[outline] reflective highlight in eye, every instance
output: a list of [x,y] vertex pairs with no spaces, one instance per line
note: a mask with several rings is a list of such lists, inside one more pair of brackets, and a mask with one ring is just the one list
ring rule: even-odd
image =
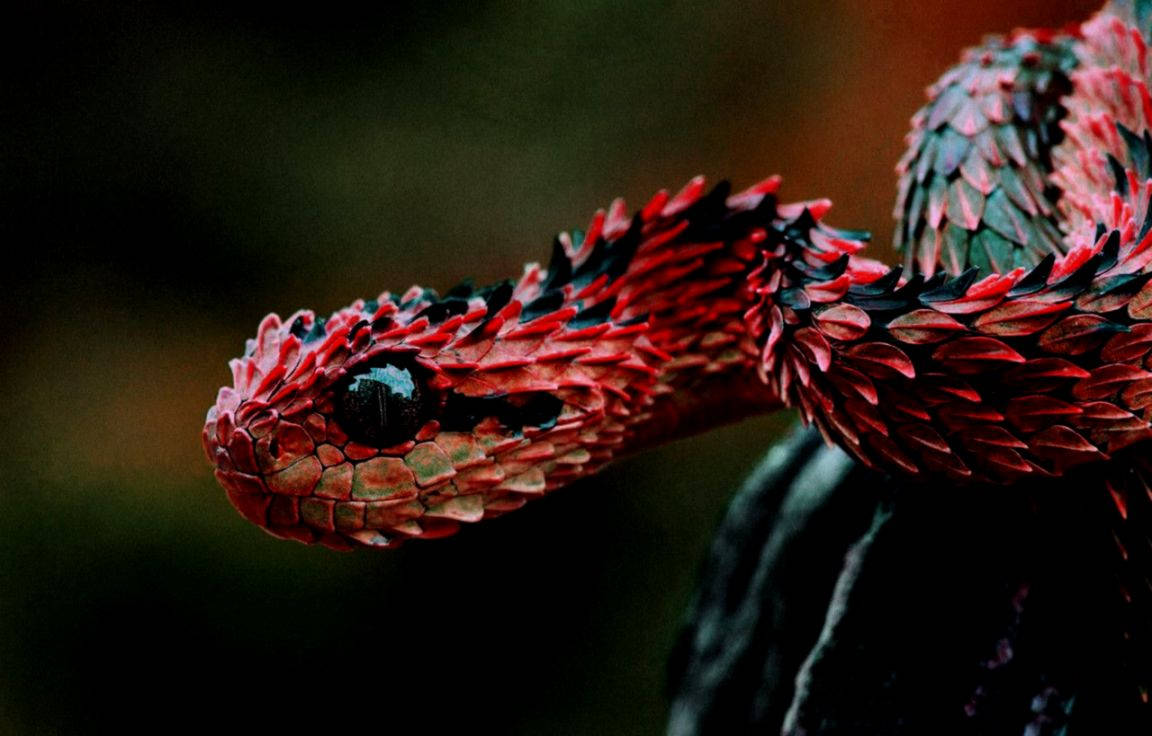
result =
[[395,363],[368,367],[354,374],[348,384],[336,392],[336,417],[341,427],[352,440],[369,446],[386,447],[410,440],[433,415],[436,403],[426,387],[410,368]]

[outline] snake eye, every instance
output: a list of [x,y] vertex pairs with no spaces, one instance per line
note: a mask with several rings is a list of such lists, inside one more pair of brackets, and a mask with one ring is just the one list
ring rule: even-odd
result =
[[336,419],[349,438],[361,444],[378,447],[387,447],[410,440],[435,413],[437,403],[436,398],[428,388],[419,369],[413,364],[397,361],[363,367],[352,374],[337,390],[335,396],[335,409]]

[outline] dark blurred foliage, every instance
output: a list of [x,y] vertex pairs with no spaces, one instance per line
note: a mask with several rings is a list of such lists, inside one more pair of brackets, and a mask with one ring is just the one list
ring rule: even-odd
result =
[[787,418],[756,420],[624,461],[602,475],[451,540],[382,553],[339,554],[271,539],[238,518],[212,479],[197,439],[205,409],[263,313],[311,306],[321,311],[417,281],[442,290],[468,275],[483,281],[516,273],[522,261],[544,257],[553,231],[583,225],[592,211],[622,193],[634,202],[701,172],[746,185],[771,172],[784,174],[786,198],[833,197],[833,224],[871,228],[886,251],[901,138],[926,86],[982,34],[1022,25],[1060,24],[1088,16],[1094,1],[926,2],[637,2],[450,3],[426,1],[370,7],[71,3],[9,6],[1,35],[0,178],[6,344],[0,362],[5,391],[0,440],[0,732],[87,733],[122,727],[231,727],[237,720],[295,730],[365,726],[386,731],[403,723],[517,733],[659,733],[664,719],[663,668],[700,557],[731,489]]

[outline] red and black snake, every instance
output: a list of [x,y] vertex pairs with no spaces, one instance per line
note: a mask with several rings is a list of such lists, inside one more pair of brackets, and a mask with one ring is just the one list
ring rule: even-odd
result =
[[[827,201],[782,204],[775,177],[738,192],[695,178],[674,196],[662,191],[633,213],[619,200],[595,215],[586,230],[558,235],[547,267],[529,264],[519,278],[482,287],[463,283],[442,296],[421,287],[356,302],[322,320],[309,311],[265,318],[208,414],[202,440],[217,477],[240,513],[276,536],[340,548],[393,546],[407,539],[444,537],[464,523],[496,516],[602,468],[616,456],[748,415],[789,407],[866,467],[947,486],[1057,482],[1073,476],[1091,478],[1090,492],[1110,500],[1117,556],[1130,563],[1152,561],[1152,216],[1152,103],[1149,54],[1152,2],[1114,2],[1084,24],[1057,30],[1018,30],[973,49],[931,88],[929,104],[916,115],[900,171],[896,239],[906,266],[893,269],[860,254],[869,236],[826,226]],[[1118,588],[1129,599],[1149,597],[1148,566],[1129,564]],[[1136,677],[1132,697],[1148,700],[1147,678]]]

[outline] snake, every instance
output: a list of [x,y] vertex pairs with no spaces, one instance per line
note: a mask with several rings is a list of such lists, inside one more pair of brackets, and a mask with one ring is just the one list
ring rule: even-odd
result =
[[[895,242],[904,262],[893,268],[865,254],[869,233],[829,226],[827,199],[788,203],[775,176],[741,190],[695,177],[676,193],[661,191],[636,210],[618,198],[581,229],[556,236],[547,266],[530,262],[518,277],[479,287],[469,280],[441,294],[421,286],[356,301],[324,318],[309,310],[263,318],[208,412],[201,440],[216,477],[240,515],[277,537],[341,549],[394,547],[408,540],[443,538],[466,524],[504,515],[644,448],[758,414],[789,409],[862,466],[927,486],[1044,486],[1076,475],[1109,503],[1117,557],[1136,565],[1117,587],[1126,600],[1152,597],[1147,572],[1152,555],[1152,99],[1150,92],[1152,1],[1113,0],[1090,19],[1061,29],[1020,29],[984,40],[929,88],[927,104],[913,117],[906,153],[898,165]],[[1146,678],[1133,695],[1148,702]]]

